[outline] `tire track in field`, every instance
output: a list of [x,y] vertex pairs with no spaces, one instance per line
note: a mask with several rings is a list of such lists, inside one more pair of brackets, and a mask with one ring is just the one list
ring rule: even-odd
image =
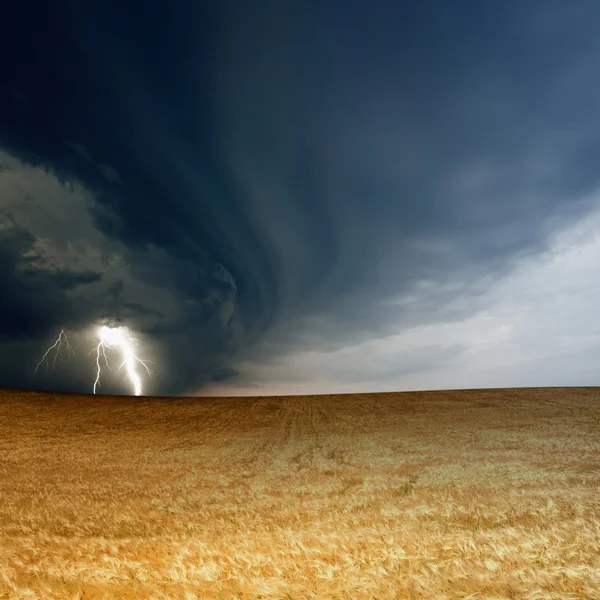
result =
[[288,399],[283,423],[282,432],[272,450],[276,455],[274,462],[285,468],[290,472],[297,472],[317,469],[323,458],[324,448],[322,431],[325,419],[321,405],[323,401],[323,397],[302,396]]
[[246,468],[253,470],[259,475],[269,477],[314,467],[321,447],[318,420],[318,412],[315,408],[315,399],[308,397],[264,397],[254,405],[255,416],[269,415],[269,421],[254,438],[255,442],[249,445],[246,452],[240,458]]
[[262,473],[269,468],[274,456],[278,455],[277,448],[285,444],[284,440],[289,436],[286,420],[285,398],[258,396],[232,400],[221,415],[221,422],[213,425],[210,431],[212,438],[211,444],[217,454],[221,451],[226,453],[228,464],[235,464],[235,469],[246,473],[245,477],[253,477]]
[[260,432],[256,437],[256,442],[249,446],[245,456],[241,458],[245,467],[254,471],[257,476],[263,477],[280,469],[281,465],[286,463],[286,449],[294,437],[295,421],[294,411],[290,402],[291,398],[266,396],[259,399],[254,408],[255,416],[261,416],[267,420]]
[[409,404],[397,394],[358,394],[352,397],[352,408],[357,412],[356,417],[356,421],[353,425],[354,430],[361,433],[368,433],[373,431],[373,427],[389,429],[397,429],[402,430],[406,425],[408,419],[415,415],[415,413],[422,412],[418,407],[416,411],[413,403]]
[[241,425],[247,421],[253,409],[260,399],[250,398],[242,400],[238,399],[218,399],[211,402],[210,410],[199,412],[192,412],[189,419],[172,431],[170,435],[177,437],[179,441],[162,447],[166,450],[182,448],[189,448],[190,444],[197,445],[212,444],[216,442],[220,445],[227,445]]
[[208,427],[203,428],[202,433],[211,435],[213,441],[220,441],[222,445],[230,445],[232,438],[240,433],[244,428],[262,397],[250,397],[248,398],[238,398],[225,400],[218,414],[211,421]]

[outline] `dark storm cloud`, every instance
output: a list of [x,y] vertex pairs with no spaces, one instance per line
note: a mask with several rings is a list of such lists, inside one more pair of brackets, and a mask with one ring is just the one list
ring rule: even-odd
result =
[[[154,339],[165,368],[153,384],[152,393],[177,393],[233,376],[232,359],[289,354],[301,348],[335,348],[356,339],[385,336],[389,329],[460,318],[476,309],[483,292],[472,283],[484,273],[492,279],[506,273],[517,258],[544,250],[553,223],[567,224],[590,208],[586,193],[598,183],[597,161],[600,157],[599,85],[595,84],[600,48],[594,28],[600,13],[595,2],[471,2],[452,3],[350,2],[188,2],[165,4],[102,1],[66,2],[60,6],[23,0],[7,2],[0,32],[0,148],[20,162],[59,180],[65,189],[80,184],[90,205],[67,225],[56,218],[51,231],[34,217],[46,195],[38,190],[32,209],[20,208],[19,220],[2,231],[3,336],[26,336],[43,342],[53,328],[108,316],[127,323]],[[97,262],[80,270],[59,261],[75,261],[69,238],[93,247]],[[55,253],[52,269],[26,269],[27,253],[43,246],[38,262]],[[452,303],[458,294],[469,297],[464,304]],[[417,300],[398,304],[404,294]],[[5,365],[31,357],[7,358]],[[98,269],[98,263],[120,265]]]
[[70,320],[78,319],[80,325],[83,319],[91,317],[85,306],[69,303],[64,292],[81,286],[99,281],[101,277],[101,273],[90,271],[75,272],[69,269],[53,269],[44,264],[44,260],[35,253],[35,238],[27,231],[17,225],[11,215],[0,215],[0,271],[2,275],[0,282],[0,339],[14,339],[36,337],[50,333],[57,323],[69,316]]
[[[505,274],[515,259],[545,249],[547,238],[546,218],[558,215],[561,226],[590,208],[583,194],[598,183],[598,86],[592,83],[600,53],[589,19],[599,11],[591,2],[568,9],[563,3],[474,3],[413,5],[379,2],[367,10],[352,2],[343,14],[327,2],[318,10],[273,3],[263,10],[240,11],[231,21],[221,43],[219,138],[223,156],[249,201],[249,208],[280,262],[278,277],[281,313],[268,354],[294,334],[294,346],[345,343],[359,335],[384,335],[394,325],[460,318],[477,307],[477,295],[463,310],[445,308],[449,300],[483,273]],[[428,290],[413,310],[401,310],[380,300],[409,291],[422,278],[440,284]]]

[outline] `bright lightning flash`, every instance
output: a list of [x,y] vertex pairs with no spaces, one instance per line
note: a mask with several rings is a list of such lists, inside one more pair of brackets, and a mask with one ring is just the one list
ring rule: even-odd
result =
[[110,368],[109,362],[106,354],[106,350],[120,349],[123,358],[123,362],[119,368],[125,367],[128,378],[132,385],[134,390],[134,394],[138,396],[142,394],[142,389],[141,380],[135,368],[139,362],[150,376],[152,373],[145,361],[138,358],[134,352],[133,348],[135,340],[125,327],[113,327],[103,326],[99,328],[98,333],[100,340],[96,348],[96,363],[97,371],[93,389],[94,395],[100,380],[100,357],[102,354],[106,366]]
[[53,369],[56,365],[56,361],[60,354],[61,347],[64,341],[67,348],[67,354],[71,353],[75,356],[75,353],[71,346],[65,333],[63,328],[61,330],[58,337],[53,345],[48,348],[48,349],[37,364],[34,373],[34,377],[42,363],[45,363],[46,373],[48,368],[48,356],[52,350],[55,350],[53,361]]
[[[94,395],[100,383],[101,363],[101,356],[106,366],[111,370],[106,350],[120,349],[123,361],[119,368],[126,367],[127,376],[132,386],[136,396],[142,395],[142,386],[140,377],[136,369],[138,363],[143,366],[149,376],[153,374],[147,365],[147,361],[142,360],[134,353],[135,339],[126,327],[115,327],[101,326],[97,332],[99,341],[95,349],[90,350],[96,353],[96,376],[93,387]],[[60,355],[62,344],[66,345],[67,353],[75,355],[63,328],[60,332],[53,345],[48,348],[36,366],[34,373],[34,378],[41,364],[45,364],[47,373],[49,359],[53,350],[54,352],[52,363],[54,368]]]

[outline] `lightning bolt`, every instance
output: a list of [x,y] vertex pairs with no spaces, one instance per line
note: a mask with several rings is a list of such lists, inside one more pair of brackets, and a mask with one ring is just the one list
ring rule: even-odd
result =
[[70,353],[75,354],[63,329],[61,329],[58,337],[52,346],[50,346],[37,364],[34,373],[34,378],[41,364],[45,362],[46,373],[48,369],[48,356],[53,349],[57,350],[56,351],[53,360],[53,369],[56,365],[56,361],[60,354],[60,352],[63,342],[63,340],[66,345],[68,354]]
[[144,368],[150,377],[152,372],[147,365],[147,361],[141,360],[134,352],[135,339],[133,337],[125,327],[114,327],[102,326],[99,330],[98,334],[100,339],[96,347],[96,377],[93,388],[94,395],[97,388],[100,384],[100,375],[101,371],[100,360],[102,354],[106,365],[110,370],[110,365],[106,354],[106,350],[120,349],[123,360],[119,368],[126,367],[127,376],[133,387],[134,395],[138,396],[142,394],[142,389],[141,380],[136,370],[137,364],[141,364]]
[[[119,369],[126,368],[127,377],[133,388],[134,396],[142,395],[142,382],[136,368],[140,364],[150,377],[153,373],[148,366],[149,361],[144,361],[137,356],[134,350],[136,340],[126,327],[115,327],[101,326],[97,332],[99,343],[89,353],[95,352],[96,375],[93,387],[94,395],[100,385],[101,365],[102,359],[107,368],[112,371],[107,351],[119,349],[123,359]],[[54,349],[55,351],[52,363],[55,368],[63,342],[67,348],[67,353],[75,354],[63,329],[61,329],[60,333],[53,345],[48,348],[36,366],[34,373],[34,378],[41,364],[45,363],[47,373],[49,355]]]

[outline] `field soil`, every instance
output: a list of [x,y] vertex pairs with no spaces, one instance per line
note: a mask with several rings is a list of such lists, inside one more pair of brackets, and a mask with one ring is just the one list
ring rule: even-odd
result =
[[279,599],[283,600],[346,599],[400,600],[405,599],[600,599],[600,388],[507,389],[282,397],[214,398],[151,398],[63,395],[0,388],[0,599]]

